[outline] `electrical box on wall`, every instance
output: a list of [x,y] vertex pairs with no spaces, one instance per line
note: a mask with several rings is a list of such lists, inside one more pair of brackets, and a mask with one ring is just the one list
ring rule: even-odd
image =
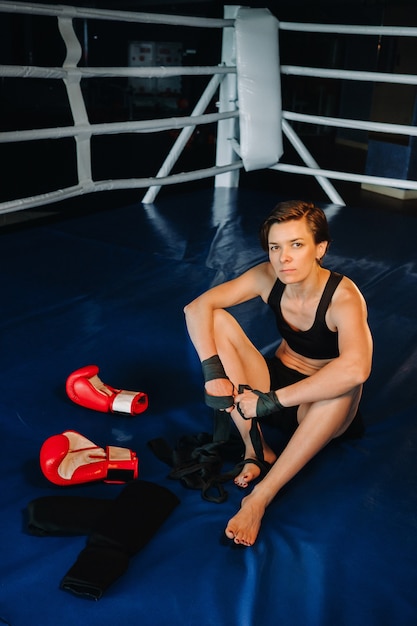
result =
[[[182,44],[179,42],[143,42],[133,41],[129,43],[128,60],[129,67],[157,67],[182,66]],[[181,92],[181,76],[170,76],[165,78],[157,77],[141,78],[143,77],[133,77],[129,79],[129,84],[135,94],[152,95],[179,95]]]

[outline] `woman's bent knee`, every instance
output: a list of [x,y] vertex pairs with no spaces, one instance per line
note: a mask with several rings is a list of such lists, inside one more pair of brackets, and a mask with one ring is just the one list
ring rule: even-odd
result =
[[297,412],[297,420],[299,424],[308,416],[316,415],[317,419],[321,419],[325,416],[334,422],[334,432],[331,438],[337,438],[347,430],[357,414],[362,393],[362,384],[350,391],[349,393],[334,399],[321,402],[307,403],[300,405]]
[[246,337],[242,328],[233,316],[223,309],[216,309],[213,314],[213,318],[214,332],[216,340],[216,343],[219,347],[219,342],[227,342],[228,344],[233,343],[237,345]]

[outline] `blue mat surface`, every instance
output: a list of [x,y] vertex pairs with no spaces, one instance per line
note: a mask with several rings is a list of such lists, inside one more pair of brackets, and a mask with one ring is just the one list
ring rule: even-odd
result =
[[[146,443],[159,436],[174,444],[181,435],[212,430],[212,416],[203,403],[200,365],[185,329],[182,306],[205,289],[240,272],[265,258],[257,239],[258,226],[280,198],[249,190],[228,191],[221,188],[167,196],[149,207],[133,206],[41,223],[0,234],[1,276],[1,433],[4,446],[1,463],[2,525],[0,571],[0,620],[12,626],[54,626],[136,624],[143,626],[411,626],[417,625],[417,385],[417,317],[416,216],[364,208],[325,206],[333,239],[325,265],[350,276],[359,286],[367,299],[375,349],[373,372],[366,384],[362,407],[368,429],[362,440],[332,443],[286,487],[268,509],[255,547],[235,550],[220,543],[226,522],[238,509],[243,492],[228,483],[229,499],[221,505],[204,501],[199,494],[166,477],[170,469],[153,455]],[[114,499],[122,489],[120,485],[94,484],[60,489],[44,479],[39,467],[39,450],[45,438],[70,428],[99,444],[132,447],[140,457],[140,479],[166,486],[178,496],[181,503],[149,543],[131,561],[128,571],[95,603],[59,590],[60,581],[85,545],[86,537],[36,537],[28,534],[24,512],[29,501],[47,495],[78,495]],[[65,393],[65,379],[73,370],[95,362],[104,381],[119,388],[147,391],[151,403],[147,412],[134,418],[94,412],[71,403]],[[275,325],[266,306],[255,302],[237,308],[235,313],[259,348],[268,351],[275,339]],[[272,433],[274,446],[283,445],[279,434]]]

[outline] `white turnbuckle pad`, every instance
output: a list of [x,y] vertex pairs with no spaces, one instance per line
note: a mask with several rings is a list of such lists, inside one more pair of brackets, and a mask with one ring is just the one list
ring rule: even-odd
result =
[[281,117],[282,112],[280,70],[278,39],[278,20],[266,9],[254,9],[242,7],[238,11],[235,22],[237,83],[239,106],[240,138],[240,154],[246,171],[268,168],[277,163],[283,152],[282,128]]

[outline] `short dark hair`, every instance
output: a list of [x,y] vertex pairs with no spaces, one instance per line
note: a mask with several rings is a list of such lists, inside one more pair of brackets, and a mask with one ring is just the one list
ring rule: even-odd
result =
[[260,230],[260,240],[263,249],[268,253],[268,239],[271,226],[276,223],[283,223],[292,220],[299,220],[305,217],[307,221],[308,226],[312,233],[316,244],[324,242],[328,242],[328,246],[331,240],[326,216],[323,210],[310,202],[295,200],[293,201],[286,201],[278,203],[270,214],[263,223]]

